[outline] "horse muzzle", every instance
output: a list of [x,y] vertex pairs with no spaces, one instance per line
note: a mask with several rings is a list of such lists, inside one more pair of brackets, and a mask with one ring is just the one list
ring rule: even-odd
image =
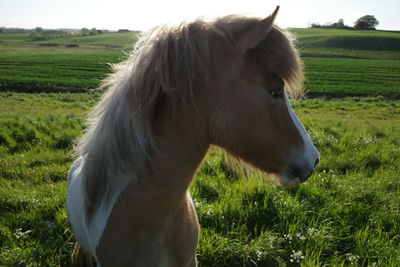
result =
[[315,168],[318,164],[320,160],[319,157],[319,153],[318,156],[314,159],[316,160],[309,161],[311,160],[302,159],[291,162],[289,165],[280,177],[280,183],[284,185],[293,186],[299,185],[301,183],[305,182],[312,174]]
[[319,162],[319,157],[317,157],[314,161],[313,165],[311,166],[310,167],[308,163],[302,161],[293,163],[289,168],[286,175],[290,178],[294,179],[297,178],[302,182],[305,182],[312,174],[317,166]]

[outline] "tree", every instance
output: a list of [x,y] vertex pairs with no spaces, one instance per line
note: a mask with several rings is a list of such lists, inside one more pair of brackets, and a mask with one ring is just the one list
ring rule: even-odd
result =
[[92,28],[89,33],[91,35],[95,35],[100,34],[103,32],[100,30],[95,29],[97,28]]
[[82,28],[80,31],[80,33],[82,36],[86,36],[90,34],[90,33],[89,29],[85,28]]
[[338,19],[340,20],[336,23],[338,28],[342,28],[345,27],[344,21],[341,17],[341,19]]
[[344,21],[342,18],[340,19],[339,20],[339,21],[329,25],[329,28],[345,28]]
[[364,16],[359,18],[354,24],[354,28],[359,29],[366,29],[375,30],[375,25],[376,27],[379,23],[379,21],[372,15],[366,15]]
[[351,28],[349,27],[344,24],[344,20],[342,18],[338,20],[338,22],[333,23],[329,22],[322,25],[318,23],[313,23],[311,24],[311,28],[338,28],[343,29],[347,29]]

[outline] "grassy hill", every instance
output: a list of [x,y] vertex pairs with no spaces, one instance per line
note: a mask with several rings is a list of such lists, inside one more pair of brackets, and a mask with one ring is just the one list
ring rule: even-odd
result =
[[362,30],[329,29],[313,28],[308,28],[306,29],[291,29],[297,38],[298,42],[298,47],[304,56],[337,57],[362,58],[365,59],[377,59],[400,60],[400,32],[396,31],[384,31]]
[[[24,34],[0,34],[0,91],[35,92],[83,92],[97,87],[101,81],[110,70],[109,63],[115,63],[125,59],[125,52],[130,50],[138,35],[137,33],[109,33],[90,36],[76,36],[35,42],[29,34]],[[334,29],[312,29],[290,29],[297,37],[297,44],[304,60],[307,80],[306,87],[309,96],[330,96],[381,95],[398,98],[400,94],[400,32],[376,31],[365,31]],[[80,46],[71,48],[66,46],[72,44]]]
[[97,47],[101,46],[108,47],[126,47],[131,45],[135,41],[138,34],[134,32],[127,32],[123,33],[107,33],[95,35],[85,36],[76,35],[72,35],[68,37],[45,40],[34,40],[30,35],[30,33],[6,34],[0,34],[0,44],[15,45],[21,45],[32,46],[44,44],[56,44],[60,46],[71,44],[77,44],[86,48],[91,47]]
[[75,43],[73,44],[78,44],[81,46],[88,46],[121,47],[129,47],[136,41],[138,34],[131,32],[127,32],[125,33],[108,33],[89,36],[80,36],[74,37],[74,36],[66,38],[62,38],[54,40],[41,41],[37,42],[42,44],[49,43],[56,43],[61,45]]

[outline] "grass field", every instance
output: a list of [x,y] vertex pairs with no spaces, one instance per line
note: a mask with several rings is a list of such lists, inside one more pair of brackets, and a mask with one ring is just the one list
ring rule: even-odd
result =
[[[32,41],[28,34],[0,34],[0,91],[33,92],[86,92],[97,87],[100,83],[110,71],[110,64],[120,62],[126,58],[126,54],[131,48],[138,34],[132,33],[110,33],[91,36],[81,36],[41,41]],[[79,47],[67,48],[67,44],[78,44]],[[45,44],[52,44],[56,46],[42,46]]]
[[37,41],[33,40],[29,33],[9,34],[0,34],[0,43],[13,45],[17,43],[21,45],[29,45],[50,44],[57,44],[61,46],[69,44],[77,44],[84,47],[128,47],[131,43],[135,41],[137,37],[137,33],[133,32],[128,32],[124,33],[107,33],[95,35],[85,36],[73,36],[62,38],[53,39],[41,41]]
[[360,96],[365,95],[374,96],[379,95],[390,96],[394,98],[400,98],[400,61],[390,60],[377,60],[338,58],[305,57],[304,60],[306,67],[306,75],[307,79],[305,89],[312,95],[339,96],[348,95],[346,96],[356,95]]
[[98,86],[100,82],[110,70],[109,64],[118,62],[123,59],[123,55],[120,51],[112,50],[89,48],[80,48],[77,52],[74,48],[40,47],[0,46],[0,90],[10,90],[18,92],[85,92]]
[[[126,54],[132,47],[131,43],[138,37],[137,33],[109,33],[100,35],[63,38],[44,41],[31,41],[28,34],[0,34],[0,91],[33,92],[85,92],[98,86],[100,82],[110,70],[108,63],[116,63],[126,58]],[[339,30],[331,29],[291,29],[298,36],[298,45],[305,61],[305,69],[308,80],[305,87],[310,96],[328,95],[337,97],[354,95],[369,96],[381,95],[392,98],[399,98],[400,78],[400,32],[364,31]],[[66,48],[65,45],[73,43],[81,46],[76,48]],[[45,43],[51,43],[59,46],[49,47],[38,46]]]
[[365,31],[355,30],[333,29],[310,28],[308,29],[292,29],[291,31],[294,33],[298,40],[298,45],[303,55],[307,56],[334,57],[374,59],[396,60],[400,60],[400,31],[395,32],[385,31]]
[[[202,164],[191,187],[202,228],[199,256],[200,266],[261,266],[298,265],[297,261],[306,266],[338,265],[395,266],[400,260],[400,165],[400,103],[377,98],[355,99],[333,101],[311,100],[294,102],[293,106],[308,129],[321,153],[321,162],[316,172],[307,183],[292,189],[272,185],[269,181],[259,177],[245,178],[235,169],[229,167],[220,152],[212,151]],[[66,174],[72,160],[71,148],[73,141],[81,134],[85,115],[98,97],[91,94],[22,94],[0,93],[0,102],[0,266],[42,266],[64,266],[68,264],[73,238],[68,226],[64,207],[65,201]]]
[[[256,172],[245,173],[230,162],[220,150],[212,149],[202,163],[190,188],[202,228],[198,254],[199,266],[398,266],[400,261],[400,73],[400,32],[332,30],[322,29],[292,29],[297,35],[306,70],[306,95],[320,98],[294,101],[292,105],[309,132],[321,154],[321,162],[309,181],[293,189],[278,186]],[[108,64],[122,61],[136,35],[126,33],[56,39],[34,43],[27,34],[0,34],[0,133],[0,266],[68,266],[74,239],[68,227],[65,208],[66,175],[74,156],[72,150],[73,143],[83,130],[86,115],[99,98],[99,93],[86,93],[95,88],[111,69]],[[80,44],[75,48],[65,48],[66,44]],[[58,44],[47,48],[46,43]]]

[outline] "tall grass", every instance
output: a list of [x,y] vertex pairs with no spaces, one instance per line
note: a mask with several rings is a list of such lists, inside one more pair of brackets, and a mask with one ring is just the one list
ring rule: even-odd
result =
[[[396,266],[400,260],[400,148],[400,105],[398,101],[388,101],[376,98],[336,101],[315,100],[297,101],[293,103],[294,108],[305,125],[321,153],[321,163],[309,181],[295,188],[277,186],[257,173],[245,175],[228,164],[224,154],[217,150],[211,150],[200,167],[190,188],[202,226],[198,257],[201,266]],[[65,209],[65,177],[72,160],[71,147],[83,128],[83,118],[97,96],[82,94],[27,95],[2,93],[0,97],[0,107],[11,107],[18,103],[22,106],[22,111],[16,109],[1,117],[0,126],[0,208],[0,266],[68,266],[73,242],[73,237],[68,227]],[[44,101],[49,103],[49,109],[43,106]]]

